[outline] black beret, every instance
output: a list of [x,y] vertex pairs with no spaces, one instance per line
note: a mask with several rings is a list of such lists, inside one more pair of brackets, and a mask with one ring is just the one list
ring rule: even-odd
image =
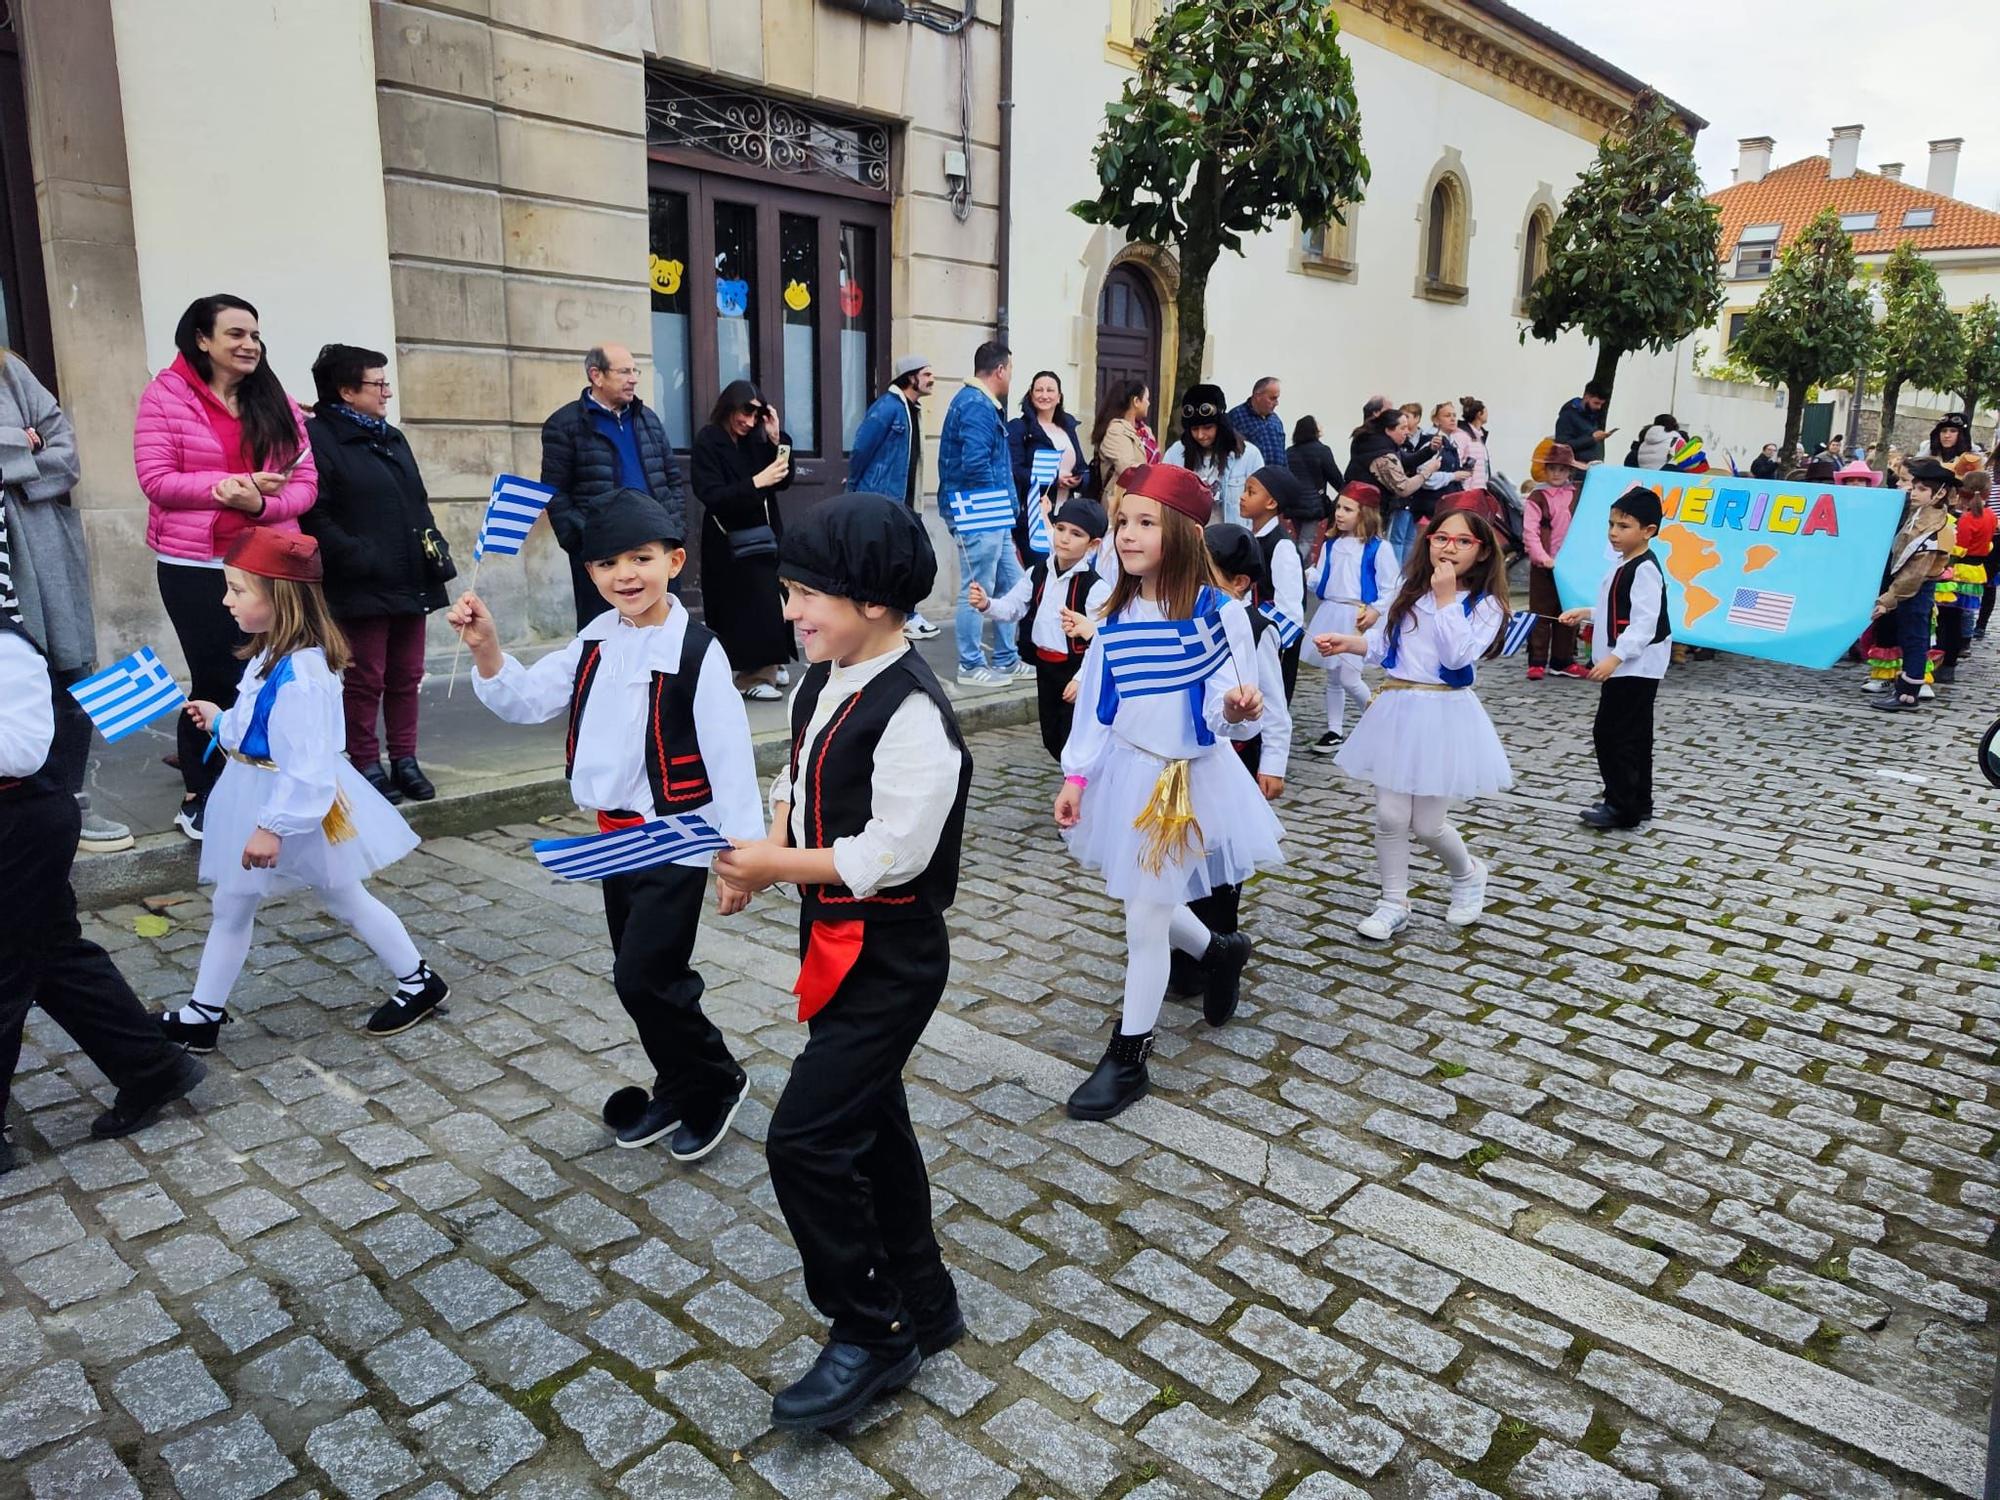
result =
[[1286,516],[1316,513],[1316,500],[1309,495],[1305,485],[1296,477],[1288,467],[1281,464],[1267,463],[1252,475],[1277,504],[1280,514]]
[[1925,484],[1934,488],[1954,487],[1958,480],[1954,472],[1930,457],[1921,457],[1909,462],[1906,467],[1910,482]]
[[1070,524],[1095,539],[1103,537],[1107,530],[1107,518],[1102,505],[1087,499],[1074,497],[1065,501],[1055,513],[1052,524]]
[[1204,537],[1209,552],[1218,570],[1227,580],[1246,575],[1255,587],[1261,587],[1265,577],[1263,554],[1252,534],[1243,526],[1233,523],[1215,523],[1205,528]]
[[780,549],[780,576],[821,592],[911,613],[928,597],[936,578],[937,560],[922,523],[904,503],[876,493],[847,493],[822,500],[786,530]]
[[673,548],[682,546],[681,529],[672,515],[658,501],[642,491],[626,488],[615,491],[589,507],[585,519],[578,553],[585,562],[608,560],[650,543],[664,543]]
[[1644,486],[1634,485],[1612,502],[1610,509],[1625,514],[1643,526],[1657,526],[1661,523],[1663,511],[1659,496]]

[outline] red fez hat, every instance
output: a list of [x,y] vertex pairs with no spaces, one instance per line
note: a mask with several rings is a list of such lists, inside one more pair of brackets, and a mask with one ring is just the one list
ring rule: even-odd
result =
[[228,565],[258,576],[317,584],[323,580],[323,568],[316,537],[302,533],[279,531],[270,527],[251,527],[240,533],[230,546],[223,560]]
[[1370,483],[1357,480],[1344,484],[1339,492],[1340,497],[1352,500],[1358,505],[1380,507],[1383,495],[1378,487]]
[[1190,470],[1174,465],[1159,463],[1138,465],[1126,471],[1119,481],[1124,494],[1149,498],[1188,517],[1199,527],[1208,524],[1215,502],[1206,484]]

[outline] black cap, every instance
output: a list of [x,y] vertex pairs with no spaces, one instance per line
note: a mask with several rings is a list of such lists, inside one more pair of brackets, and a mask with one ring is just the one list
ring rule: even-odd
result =
[[1104,508],[1094,501],[1078,497],[1073,497],[1066,500],[1055,513],[1052,524],[1069,524],[1081,530],[1094,539],[1100,539],[1106,534],[1108,523]]
[[1954,472],[1930,457],[1921,457],[1907,463],[1906,468],[1910,482],[1925,484],[1934,488],[1956,487],[1957,477]]
[[922,523],[902,502],[874,493],[851,493],[834,496],[811,507],[801,520],[787,528],[780,547],[780,576],[816,590],[862,603],[880,604],[909,614],[930,594],[937,572],[936,557]]
[[578,553],[586,563],[616,558],[626,552],[651,543],[663,543],[673,548],[682,546],[678,521],[657,501],[642,491],[623,487],[588,507]]
[[1242,575],[1250,578],[1253,588],[1261,587],[1265,578],[1265,567],[1262,552],[1251,533],[1243,526],[1233,523],[1214,523],[1204,529],[1204,538],[1209,552],[1218,570],[1226,580]]
[[1644,486],[1634,485],[1612,502],[1611,510],[1625,514],[1643,526],[1659,527],[1663,514],[1661,502],[1657,494]]

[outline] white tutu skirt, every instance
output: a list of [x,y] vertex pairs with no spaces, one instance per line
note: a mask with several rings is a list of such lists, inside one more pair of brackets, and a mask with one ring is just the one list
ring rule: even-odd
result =
[[1164,864],[1157,875],[1140,866],[1140,852],[1149,835],[1132,826],[1149,801],[1167,762],[1120,742],[1084,791],[1080,821],[1063,835],[1071,853],[1084,868],[1104,874],[1107,893],[1116,900],[1180,904],[1209,894],[1217,885],[1240,884],[1259,868],[1280,862],[1283,829],[1249,771],[1227,741],[1189,761],[1190,800],[1199,828],[1189,858]]
[[272,894],[301,887],[321,889],[361,881],[416,848],[420,840],[402,817],[342,755],[337,759],[337,785],[355,834],[335,844],[319,831],[283,836],[276,868],[247,870],[242,865],[243,849],[254,832],[278,776],[275,772],[232,759],[208,796],[198,878],[222,891]]
[[1325,600],[1320,601],[1306,630],[1303,651],[1304,658],[1323,668],[1329,668],[1335,659],[1321,655],[1313,645],[1314,638],[1322,634],[1357,634],[1357,609],[1352,605]]
[[1443,796],[1461,800],[1508,789],[1514,781],[1505,751],[1487,714],[1472,689],[1441,692],[1421,690],[1379,690],[1336,756],[1337,767],[1384,790],[1415,796]]

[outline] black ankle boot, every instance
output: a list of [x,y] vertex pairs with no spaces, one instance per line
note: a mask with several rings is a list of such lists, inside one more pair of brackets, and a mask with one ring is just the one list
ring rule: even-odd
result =
[[392,805],[398,805],[405,799],[402,790],[396,786],[388,770],[378,762],[359,767],[364,779]]
[[1240,997],[1240,979],[1252,951],[1252,944],[1248,936],[1239,932],[1214,933],[1202,960],[1205,971],[1203,985],[1204,1018],[1211,1027],[1221,1027],[1235,1014]]
[[1066,1108],[1070,1118],[1082,1120],[1107,1120],[1119,1114],[1146,1094],[1151,1086],[1145,1061],[1152,1048],[1152,1031],[1130,1037],[1115,1030],[1103,1058],[1090,1076],[1069,1098]]
[[1201,993],[1204,989],[1205,979],[1201,960],[1175,949],[1170,956],[1170,966],[1167,990],[1170,995],[1189,996]]
[[422,770],[419,763],[414,756],[394,759],[391,764],[390,775],[395,788],[404,796],[413,801],[428,802],[436,797],[436,788]]

